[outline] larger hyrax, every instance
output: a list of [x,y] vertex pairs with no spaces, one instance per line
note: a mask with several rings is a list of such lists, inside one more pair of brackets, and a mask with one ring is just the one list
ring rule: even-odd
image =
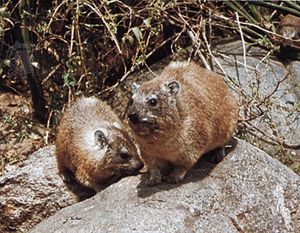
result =
[[139,157],[138,150],[128,132],[130,128],[125,126],[107,104],[93,97],[87,98],[84,97],[79,99],[64,112],[56,136],[56,155],[59,172],[64,176],[69,176],[71,173],[77,181],[82,185],[93,189],[97,191],[101,188],[103,184],[114,182],[122,177],[133,174],[139,170],[143,164]]
[[222,77],[214,73],[204,69],[192,62],[173,62],[164,69],[160,75],[152,80],[145,82],[141,85],[133,84],[133,89],[132,104],[128,112],[129,122],[135,134],[136,138],[141,150],[141,155],[150,173],[150,178],[147,184],[154,185],[161,182],[162,177],[162,173],[170,163],[174,166],[174,170],[165,179],[170,182],[177,182],[183,179],[186,173],[197,161],[204,153],[225,145],[229,142],[232,137],[237,125],[238,113],[238,106],[236,101],[226,85]]

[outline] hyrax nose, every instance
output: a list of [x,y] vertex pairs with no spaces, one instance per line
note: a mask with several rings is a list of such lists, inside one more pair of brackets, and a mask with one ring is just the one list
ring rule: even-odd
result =
[[123,160],[127,161],[131,159],[132,157],[129,153],[127,149],[124,147],[120,150],[120,156]]
[[128,117],[131,123],[135,124],[139,123],[139,118],[137,113],[135,112],[130,112],[129,114],[128,112]]

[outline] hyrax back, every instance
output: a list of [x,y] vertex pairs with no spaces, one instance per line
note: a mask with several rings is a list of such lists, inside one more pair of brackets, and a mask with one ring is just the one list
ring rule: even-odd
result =
[[203,154],[216,148],[226,145],[231,139],[236,128],[238,116],[238,107],[236,102],[226,85],[221,76],[206,70],[191,62],[174,62],[165,68],[162,74],[152,80],[145,82],[140,86],[134,83],[133,88],[132,104],[128,114],[130,126],[132,127],[141,150],[141,155],[150,173],[149,185],[153,185],[161,182],[161,171],[164,171],[170,163],[175,167],[173,172],[165,179],[170,182],[177,182],[183,179],[186,173],[197,161]]
[[107,104],[95,98],[91,97],[89,98],[80,98],[66,110],[61,119],[56,138],[56,155],[59,172],[64,176],[71,173],[80,184],[93,189],[97,191],[103,183],[111,183],[124,176],[132,174],[139,170],[143,165],[138,155],[138,151],[128,133],[128,129],[119,119]]

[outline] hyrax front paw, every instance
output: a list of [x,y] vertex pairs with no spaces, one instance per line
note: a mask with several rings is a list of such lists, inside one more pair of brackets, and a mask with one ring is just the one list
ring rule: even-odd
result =
[[162,179],[157,177],[155,178],[151,177],[146,181],[146,185],[151,187],[154,186],[155,186],[161,183]]
[[184,168],[175,168],[169,175],[163,178],[166,182],[171,183],[177,183],[183,180],[186,174],[187,170]]
[[150,177],[149,178],[146,182],[147,186],[154,186],[160,184],[162,182],[162,178],[161,173],[159,169],[152,169],[148,172],[150,173]]

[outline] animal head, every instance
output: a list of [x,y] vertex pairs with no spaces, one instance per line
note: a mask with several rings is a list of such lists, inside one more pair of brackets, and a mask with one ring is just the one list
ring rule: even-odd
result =
[[93,174],[97,180],[101,183],[110,183],[114,182],[120,178],[128,175],[132,175],[137,173],[143,166],[143,164],[139,156],[139,151],[133,141],[127,133],[122,130],[117,128],[113,126],[109,128],[102,128],[98,129],[93,132],[93,137],[92,142],[89,147],[90,153],[93,157],[92,161],[96,162],[95,163],[95,170]]
[[180,83],[174,80],[172,81],[161,82],[156,80],[151,80],[153,81],[146,82],[140,85],[134,83],[132,87],[132,101],[128,113],[129,122],[135,133],[141,136],[151,135],[162,136],[162,135],[166,129],[172,130],[171,129],[178,120],[179,115],[177,107],[177,97],[180,92]]
[[300,22],[300,18],[296,16],[288,14],[283,17],[280,22],[277,29],[278,33],[282,35],[286,39],[292,39],[296,40],[300,38],[300,28],[299,24]]

